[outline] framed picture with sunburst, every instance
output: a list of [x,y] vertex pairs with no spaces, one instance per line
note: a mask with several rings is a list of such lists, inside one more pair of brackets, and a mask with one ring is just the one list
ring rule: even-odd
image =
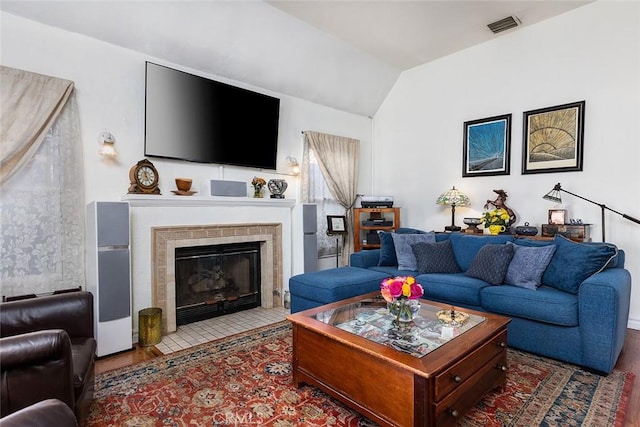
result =
[[583,145],[585,101],[571,103],[523,112],[523,139],[522,174],[579,171],[583,171]]

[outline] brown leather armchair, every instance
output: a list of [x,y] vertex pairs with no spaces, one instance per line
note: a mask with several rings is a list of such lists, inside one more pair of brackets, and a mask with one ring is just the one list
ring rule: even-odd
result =
[[0,427],[43,427],[47,426],[56,427],[77,427],[78,424],[74,414],[66,404],[57,399],[48,399],[29,406],[0,419]]
[[55,398],[65,403],[75,414],[79,422],[86,418],[93,395],[95,354],[93,298],[92,293],[80,291],[4,303],[0,304],[0,358],[1,378],[0,417],[5,416],[40,401]]

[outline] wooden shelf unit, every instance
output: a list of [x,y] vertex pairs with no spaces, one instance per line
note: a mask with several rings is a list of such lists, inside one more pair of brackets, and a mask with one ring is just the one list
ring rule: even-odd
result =
[[[397,230],[400,225],[400,207],[392,208],[354,208],[354,253],[366,249],[375,249],[380,248],[380,243],[369,243],[367,237],[367,233],[372,232]],[[362,221],[370,219],[371,218],[390,220],[394,224],[385,226],[379,225],[373,225],[369,226],[362,225]]]

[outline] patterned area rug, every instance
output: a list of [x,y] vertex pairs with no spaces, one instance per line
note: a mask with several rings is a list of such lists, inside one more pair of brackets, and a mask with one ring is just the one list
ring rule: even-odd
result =
[[[288,322],[282,322],[128,367],[97,375],[95,396],[87,426],[250,426],[254,425],[279,427],[302,426],[375,426],[372,422],[313,387],[293,388],[291,372],[291,329]],[[615,371],[605,378],[559,362],[509,349],[508,359],[509,367],[507,385],[504,391],[490,393],[464,417],[460,426],[623,426],[634,377],[632,373]]]

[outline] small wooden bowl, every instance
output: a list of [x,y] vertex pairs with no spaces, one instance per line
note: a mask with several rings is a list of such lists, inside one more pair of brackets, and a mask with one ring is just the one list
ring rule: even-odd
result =
[[186,178],[177,178],[175,179],[176,185],[179,191],[186,192],[190,190],[192,183],[192,179]]

